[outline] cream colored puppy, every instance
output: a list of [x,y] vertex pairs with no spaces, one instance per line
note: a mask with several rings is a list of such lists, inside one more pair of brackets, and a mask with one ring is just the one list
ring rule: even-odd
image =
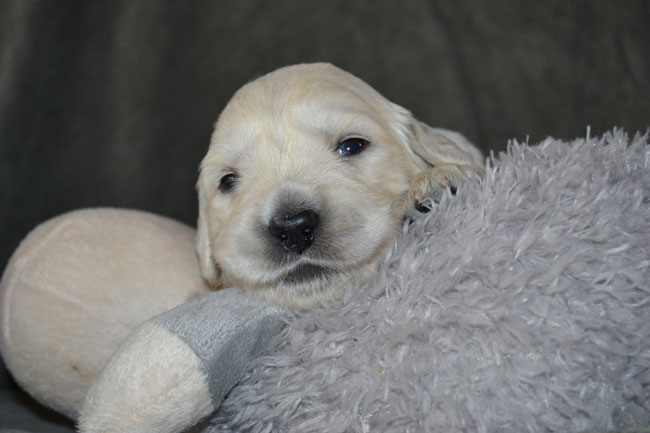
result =
[[391,242],[399,232],[405,217],[414,217],[426,197],[438,201],[446,187],[454,188],[460,178],[469,172],[482,173],[483,161],[480,152],[458,133],[432,128],[414,119],[408,111],[390,102],[361,80],[329,64],[306,64],[282,68],[247,84],[236,93],[219,117],[208,152],[202,162],[198,184],[199,206],[197,249],[204,278],[214,287],[237,286],[251,291],[271,302],[291,308],[311,307],[340,297],[349,286],[372,276]]

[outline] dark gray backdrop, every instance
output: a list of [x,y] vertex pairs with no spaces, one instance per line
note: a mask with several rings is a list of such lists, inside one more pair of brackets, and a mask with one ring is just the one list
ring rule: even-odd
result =
[[18,243],[35,224],[62,212],[86,206],[122,206],[150,210],[194,224],[196,213],[194,186],[197,165],[206,149],[214,120],[233,92],[251,78],[289,63],[330,61],[366,80],[390,99],[412,110],[420,119],[434,125],[459,130],[484,149],[503,149],[508,138],[539,140],[549,135],[566,139],[584,135],[588,124],[595,135],[615,126],[645,131],[650,123],[650,1],[530,1],[321,0],[161,1],[56,1],[0,0],[0,270]]
[[105,205],[134,207],[162,213],[193,224],[196,215],[194,189],[197,164],[206,149],[213,122],[233,92],[251,78],[286,64],[327,60],[353,72],[430,124],[458,129],[485,149],[502,149],[509,138],[538,140],[550,135],[567,139],[583,135],[588,124],[596,134],[615,126],[645,130],[650,123],[650,2],[644,1],[365,1],[155,1],[0,1],[0,267],[31,226],[58,213],[79,207]]

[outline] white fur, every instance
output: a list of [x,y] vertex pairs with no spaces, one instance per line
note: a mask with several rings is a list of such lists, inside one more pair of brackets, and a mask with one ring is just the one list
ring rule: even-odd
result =
[[[237,286],[255,293],[271,302],[293,308],[311,307],[338,298],[357,281],[372,277],[392,240],[399,234],[404,216],[416,217],[415,202],[427,198],[439,199],[444,188],[456,184],[467,171],[482,172],[483,161],[479,151],[460,134],[442,129],[433,129],[416,120],[409,111],[390,102],[360,79],[329,64],[304,64],[282,68],[245,85],[233,97],[219,117],[208,151],[202,163],[198,184],[199,206],[197,249],[204,278],[214,286]],[[288,196],[302,209],[317,210],[321,216],[313,245],[298,257],[275,258],[266,228],[281,199]],[[304,264],[327,268],[327,277],[308,279],[297,284],[285,276]],[[368,140],[367,150],[350,157],[343,157],[335,150],[341,141],[353,137]],[[238,175],[236,187],[226,193],[219,188],[220,178],[230,174]]]
[[148,322],[138,329],[116,353],[91,388],[81,413],[79,427],[80,433],[116,433],[120,432],[139,433],[169,433],[182,431],[210,413],[214,409],[211,404],[206,375],[201,368],[201,360],[189,346],[177,336],[162,326]]

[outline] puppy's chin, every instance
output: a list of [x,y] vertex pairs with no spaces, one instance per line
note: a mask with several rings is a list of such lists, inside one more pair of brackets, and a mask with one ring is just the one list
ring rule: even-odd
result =
[[290,286],[298,286],[302,284],[314,284],[319,281],[325,281],[325,282],[335,274],[335,271],[326,267],[316,264],[306,263],[304,264],[300,264],[291,269],[284,274],[281,281],[283,285]]
[[293,310],[311,309],[321,307],[341,298],[346,290],[353,285],[352,279],[347,275],[330,271],[307,264],[304,268],[297,269],[287,274],[285,278],[276,285],[258,289],[250,290],[268,302],[280,305]]
[[324,306],[341,299],[346,291],[357,286],[374,274],[377,264],[368,264],[361,269],[357,269],[354,273],[339,271],[326,266],[312,263],[302,263],[282,272],[281,276],[272,282],[267,281],[262,284],[253,284],[249,281],[245,281],[229,278],[228,286],[238,287],[257,296],[270,303],[294,310],[310,309]]

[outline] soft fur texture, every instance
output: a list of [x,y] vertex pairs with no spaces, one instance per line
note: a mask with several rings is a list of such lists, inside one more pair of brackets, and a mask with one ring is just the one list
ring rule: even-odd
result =
[[[485,160],[480,152],[459,133],[430,127],[418,121],[405,109],[389,101],[360,79],[330,64],[315,63],[288,66],[269,73],[243,86],[233,97],[219,116],[208,152],[202,162],[198,186],[199,208],[197,247],[203,277],[217,287],[238,287],[253,292],[272,303],[292,308],[309,308],[341,298],[346,289],[373,276],[400,228],[405,214],[416,215],[415,204],[426,198],[439,199],[446,187],[453,186],[467,174],[481,172]],[[350,140],[363,142],[359,152],[338,152]]]
[[454,198],[446,197],[426,221],[413,224],[392,250],[376,280],[350,292],[342,303],[303,315],[284,332],[278,352],[258,360],[252,373],[230,394],[210,431],[295,432],[342,432],[582,432],[650,425],[650,148],[644,135],[629,142],[622,132],[616,131],[599,139],[590,138],[569,143],[550,139],[536,146],[512,144],[507,153],[493,159],[483,182],[469,180]]

